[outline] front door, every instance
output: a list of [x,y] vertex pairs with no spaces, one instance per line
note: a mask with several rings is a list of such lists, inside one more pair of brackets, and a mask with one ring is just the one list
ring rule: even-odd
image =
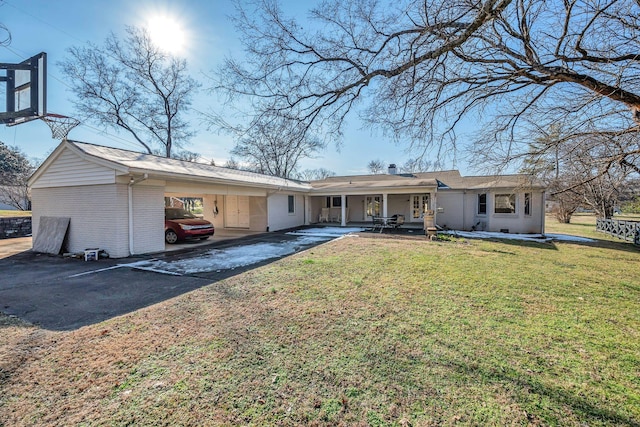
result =
[[382,197],[378,196],[367,196],[365,202],[366,216],[365,220],[369,220],[374,216],[381,216]]
[[412,195],[412,221],[418,221],[422,220],[425,212],[430,209],[430,194],[423,194],[419,195]]
[[229,228],[249,228],[250,226],[249,196],[238,196],[230,195],[225,197],[225,226]]

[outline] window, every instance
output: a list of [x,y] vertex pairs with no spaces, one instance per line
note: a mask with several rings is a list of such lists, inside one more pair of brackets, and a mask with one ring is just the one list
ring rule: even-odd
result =
[[295,213],[295,199],[293,195],[289,195],[288,198],[288,213],[291,214]]
[[515,194],[495,194],[495,213],[504,213],[511,214],[516,212],[516,198]]
[[[332,207],[341,207],[342,205],[341,200],[342,202],[342,200],[341,196],[327,196],[326,199],[325,203],[325,207],[331,208]],[[348,198],[346,198],[347,202],[345,207],[348,207]]]
[[531,214],[531,193],[525,193],[524,196],[524,215],[526,215],[530,216]]
[[485,215],[486,215],[487,211],[487,197],[486,193],[484,193],[478,195],[478,214]]

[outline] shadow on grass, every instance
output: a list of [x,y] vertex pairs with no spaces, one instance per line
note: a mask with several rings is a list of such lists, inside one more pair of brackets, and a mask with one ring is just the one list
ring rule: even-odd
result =
[[504,239],[496,237],[487,239],[477,238],[468,238],[469,240],[480,241],[486,241],[497,242],[509,245],[521,247],[533,247],[541,249],[554,250],[558,250],[557,244],[568,244],[596,248],[604,248],[619,251],[640,254],[640,247],[636,247],[630,242],[605,240],[588,237],[593,241],[554,240],[550,242],[539,242],[504,238]]
[[[444,367],[452,369],[466,376],[470,379],[481,383],[512,384],[518,388],[514,391],[519,404],[531,415],[541,418],[544,423],[563,425],[563,419],[556,415],[555,411],[540,412],[532,409],[538,399],[534,396],[545,397],[557,403],[558,407],[570,407],[580,422],[599,425],[603,422],[618,426],[640,427],[640,423],[636,420],[618,412],[613,408],[607,408],[592,399],[585,398],[558,387],[547,384],[541,379],[535,378],[534,374],[519,371],[506,365],[496,366],[489,366],[483,361],[474,359],[469,363],[465,363],[459,360],[450,359],[443,363]],[[455,354],[465,354],[465,352],[448,343],[438,340],[438,344],[447,348]]]

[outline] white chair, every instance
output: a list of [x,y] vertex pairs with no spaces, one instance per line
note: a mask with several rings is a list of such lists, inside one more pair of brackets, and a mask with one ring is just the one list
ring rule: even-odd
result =
[[322,208],[321,211],[319,218],[319,222],[329,222],[330,210],[330,208]]

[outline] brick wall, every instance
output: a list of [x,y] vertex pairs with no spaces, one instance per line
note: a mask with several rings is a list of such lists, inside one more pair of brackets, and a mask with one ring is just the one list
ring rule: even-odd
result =
[[9,217],[7,218],[0,218],[0,239],[3,239],[17,237],[23,237],[31,235],[32,231],[32,217]]

